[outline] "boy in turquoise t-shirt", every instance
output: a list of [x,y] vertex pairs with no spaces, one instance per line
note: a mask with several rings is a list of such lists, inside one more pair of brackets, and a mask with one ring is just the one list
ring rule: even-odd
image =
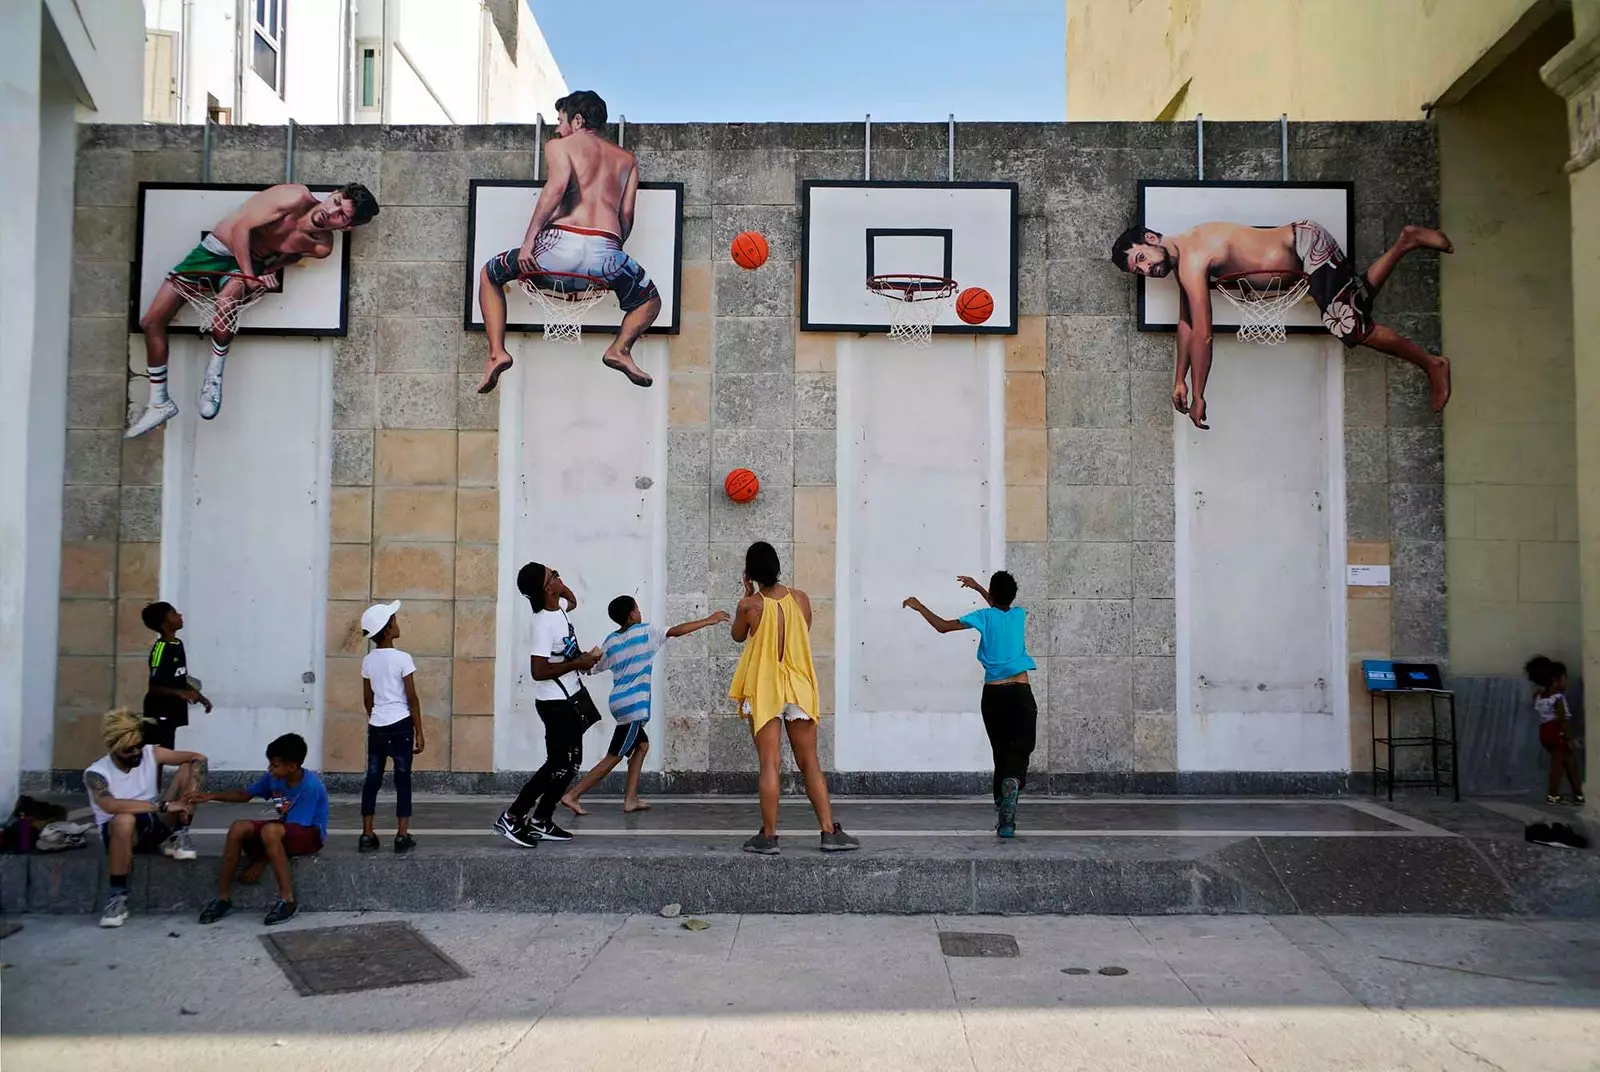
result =
[[916,611],[941,634],[973,628],[980,636],[977,657],[986,672],[980,708],[994,756],[993,792],[998,814],[997,835],[1004,838],[1014,837],[1017,803],[1026,779],[1027,767],[1036,739],[1037,708],[1027,674],[1037,666],[1026,650],[1026,608],[1013,605],[1018,587],[1010,572],[994,572],[987,590],[970,576],[958,577],[959,584],[978,593],[989,604],[951,621],[934,615],[915,597],[907,598],[902,605]]

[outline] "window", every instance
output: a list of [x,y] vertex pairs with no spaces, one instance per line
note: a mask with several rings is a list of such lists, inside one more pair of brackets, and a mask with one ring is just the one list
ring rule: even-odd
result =
[[287,0],[254,0],[252,43],[252,67],[256,74],[282,98],[284,94],[284,49]]
[[378,110],[381,106],[382,72],[381,42],[374,40],[365,40],[357,42],[358,109],[365,111]]

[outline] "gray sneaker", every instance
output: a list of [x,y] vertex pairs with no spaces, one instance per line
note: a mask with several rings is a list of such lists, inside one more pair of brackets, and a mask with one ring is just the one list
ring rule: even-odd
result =
[[177,860],[195,860],[198,854],[192,843],[191,836],[188,828],[182,828],[171,835],[162,846],[162,852],[170,858]]
[[774,835],[770,837],[759,831],[743,844],[742,849],[746,852],[770,856],[779,854],[778,837]]
[[103,928],[114,928],[121,927],[129,917],[128,898],[126,894],[118,893],[109,896],[99,924]]
[[858,839],[847,834],[843,831],[839,823],[834,822],[832,832],[821,833],[821,852],[835,852],[852,851],[860,848],[860,843]]

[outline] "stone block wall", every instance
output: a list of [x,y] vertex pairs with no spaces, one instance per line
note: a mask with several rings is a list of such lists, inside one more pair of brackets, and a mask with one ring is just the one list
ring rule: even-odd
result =
[[[1042,724],[1036,764],[1064,788],[1176,786],[1172,336],[1135,330],[1135,287],[1107,259],[1110,239],[1134,219],[1137,180],[1196,176],[1194,128],[1169,124],[959,124],[955,178],[1020,183],[1019,331],[1005,340],[1006,556],[1030,608]],[[325,767],[336,772],[361,766],[359,640],[350,625],[367,600],[406,598],[411,649],[426,673],[430,765],[455,771],[491,770],[498,515],[496,398],[473,394],[485,343],[460,327],[469,179],[534,177],[531,127],[301,128],[295,178],[306,182],[365,181],[384,206],[374,224],[353,234],[350,335],[336,342]],[[861,124],[629,125],[643,179],[685,183],[681,331],[669,337],[668,405],[666,618],[678,620],[736,600],[744,548],[753,538],[770,540],[817,608],[813,639],[828,713],[832,710],[835,532],[835,335],[798,332],[801,182],[864,177]],[[120,441],[129,384],[124,306],[138,180],[200,180],[200,131],[171,127],[84,127],[79,158],[74,307],[56,766],[73,768],[95,752],[91,720],[114,698],[137,699],[145,641],[136,608],[156,591],[161,437]],[[1393,562],[1393,590],[1351,590],[1348,655],[1444,659],[1442,440],[1420,373],[1360,349],[1346,355],[1346,496],[1350,562]],[[1438,186],[1433,130],[1424,123],[1295,125],[1290,131],[1291,178],[1356,182],[1355,257],[1368,262],[1409,222],[1436,223]],[[665,759],[668,772],[749,772],[749,738],[724,696],[738,654],[723,631],[706,631],[667,649]],[[872,129],[873,180],[945,180],[946,126],[879,124]],[[1205,169],[1207,179],[1278,179],[1281,170],[1277,124],[1208,124]],[[1437,266],[1421,256],[1404,262],[1378,301],[1381,319],[1437,350]],[[210,180],[268,182],[283,178],[282,128],[218,130]],[[768,237],[772,258],[758,273],[738,269],[726,254],[733,235],[753,228]],[[720,475],[741,464],[762,474],[762,496],[737,509],[720,492]],[[1365,699],[1352,687],[1354,769],[1367,764]],[[832,720],[823,720],[823,753],[832,762]]]

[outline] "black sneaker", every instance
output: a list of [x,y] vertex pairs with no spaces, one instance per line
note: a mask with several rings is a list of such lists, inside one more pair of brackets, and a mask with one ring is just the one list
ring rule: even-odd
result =
[[231,912],[232,908],[231,901],[222,899],[212,899],[202,911],[198,918],[199,924],[211,924],[218,921]]
[[358,845],[358,852],[363,853],[377,852],[381,846],[379,840],[375,834],[363,834],[359,836]]
[[834,822],[832,831],[821,834],[821,842],[820,847],[822,852],[832,852],[853,851],[860,847],[859,840],[843,832],[840,823]]
[[1002,838],[1010,838],[1015,836],[1015,829],[1018,799],[1020,792],[1020,780],[1013,778],[1005,778],[1002,783],[1001,795],[998,804],[998,812],[997,835]]
[[514,844],[523,847],[538,847],[539,835],[530,829],[526,819],[513,817],[507,812],[503,812],[494,823],[493,830]]
[[416,843],[414,838],[408,834],[402,834],[395,837],[393,845],[393,851],[397,854],[405,854],[410,852],[414,848]]
[[264,924],[270,926],[287,921],[297,915],[297,906],[296,902],[278,899],[266,915],[264,919]]
[[759,831],[742,844],[742,850],[750,853],[773,856],[780,853],[777,835],[768,836]]
[[530,820],[527,824],[527,829],[535,834],[540,840],[567,841],[574,839],[572,834],[555,824],[553,820]]

